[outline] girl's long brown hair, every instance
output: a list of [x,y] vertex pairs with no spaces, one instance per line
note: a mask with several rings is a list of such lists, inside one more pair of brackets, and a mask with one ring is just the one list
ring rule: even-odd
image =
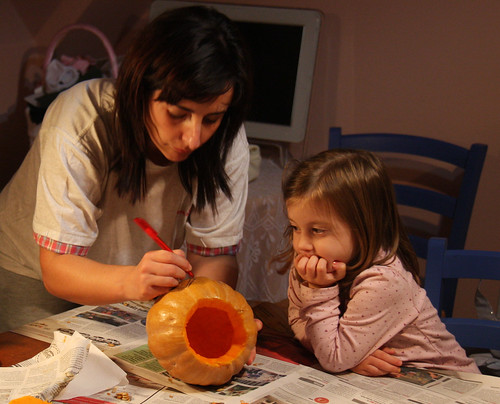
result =
[[[296,200],[307,200],[333,212],[351,228],[355,252],[351,261],[346,263],[348,270],[344,279],[339,282],[341,301],[344,309],[347,302],[352,282],[359,273],[372,266],[391,262],[397,255],[407,271],[411,272],[416,281],[420,283],[417,257],[411,245],[397,210],[393,186],[382,161],[372,153],[365,151],[342,149],[334,149],[320,153],[313,157],[297,164],[283,181],[283,195],[285,203]],[[281,272],[288,270],[293,262],[294,252],[291,243],[291,230],[287,229],[286,235],[289,242],[288,247],[274,259],[282,263]],[[380,251],[385,252],[385,256],[380,259],[379,255]]]

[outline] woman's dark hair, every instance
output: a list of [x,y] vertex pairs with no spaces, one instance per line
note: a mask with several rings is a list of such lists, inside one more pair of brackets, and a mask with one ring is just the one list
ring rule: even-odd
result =
[[[308,201],[315,204],[326,212],[332,212],[351,229],[354,247],[354,254],[347,266],[346,277],[339,282],[342,309],[346,305],[353,280],[362,271],[374,265],[390,263],[397,256],[402,261],[403,265],[413,276],[415,280],[419,283],[417,258],[398,213],[393,186],[382,161],[372,153],[365,151],[342,149],[334,149],[317,154],[307,160],[297,163],[283,183],[283,196],[285,203],[300,201]],[[287,229],[287,237],[290,241],[289,247],[274,260],[284,263],[281,273],[292,266],[294,252],[291,243],[291,231]],[[379,254],[382,250],[386,254],[381,257]]]
[[132,203],[144,198],[147,188],[145,173],[146,150],[149,137],[147,125],[150,121],[149,104],[155,90],[161,90],[158,100],[173,104],[185,99],[201,103],[213,100],[233,88],[232,100],[219,127],[212,137],[178,166],[180,178],[184,187],[189,194],[196,195],[195,208],[199,210],[208,204],[215,210],[215,200],[219,189],[231,198],[227,175],[224,169],[226,158],[246,114],[250,97],[251,74],[248,69],[248,58],[235,24],[225,16],[214,9],[202,6],[191,6],[165,12],[148,24],[129,49],[124,59],[117,78],[114,131],[113,138],[109,140],[114,154],[110,158],[110,168],[117,173],[116,190],[121,197],[128,196]]

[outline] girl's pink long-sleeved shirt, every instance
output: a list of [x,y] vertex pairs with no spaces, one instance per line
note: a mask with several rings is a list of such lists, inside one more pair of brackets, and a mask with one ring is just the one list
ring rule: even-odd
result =
[[365,270],[355,278],[350,291],[350,299],[345,313],[340,317],[339,286],[335,286],[316,289],[310,288],[303,283],[293,267],[290,272],[289,281],[289,321],[297,339],[307,348],[313,352],[323,368],[331,372],[338,372],[353,368],[377,349],[388,347],[395,349],[396,355],[408,366],[453,370],[480,373],[474,361],[466,356],[465,352],[459,345],[452,334],[448,332],[426,294],[425,290],[417,284],[410,273],[404,269],[400,260],[396,259],[389,265],[374,266]]

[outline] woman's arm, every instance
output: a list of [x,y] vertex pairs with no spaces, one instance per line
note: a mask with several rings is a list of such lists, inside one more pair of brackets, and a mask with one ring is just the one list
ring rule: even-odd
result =
[[203,276],[214,280],[218,280],[223,282],[235,289],[238,277],[238,264],[235,256],[229,255],[220,255],[207,257],[190,252],[189,251],[187,257],[193,268],[193,274],[196,276]]
[[137,266],[106,265],[84,257],[68,254],[59,254],[40,247],[40,260],[44,285],[50,293],[63,299],[80,304],[91,305],[107,304],[131,300],[149,300],[166,293],[178,284],[186,275],[185,271],[190,270],[191,266],[180,249],[173,253],[161,250],[147,252]]

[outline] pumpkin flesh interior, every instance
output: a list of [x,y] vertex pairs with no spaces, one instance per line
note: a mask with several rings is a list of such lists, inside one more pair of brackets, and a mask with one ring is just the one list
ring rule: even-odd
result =
[[187,340],[189,348],[197,355],[201,356],[205,362],[214,363],[220,363],[231,362],[245,347],[247,336],[242,317],[232,305],[220,299],[200,299],[193,307],[188,314],[185,329],[185,336]]

